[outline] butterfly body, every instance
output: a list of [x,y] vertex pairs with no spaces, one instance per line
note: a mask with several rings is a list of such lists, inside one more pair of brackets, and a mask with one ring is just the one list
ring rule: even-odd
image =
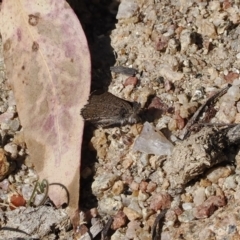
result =
[[137,123],[140,119],[138,115],[140,108],[140,104],[136,102],[130,102],[122,99],[108,92],[100,93],[102,94],[97,94],[94,92],[90,97],[87,105],[85,105],[81,112],[82,117],[86,120],[97,126],[108,127],[106,126],[117,125],[132,124]]

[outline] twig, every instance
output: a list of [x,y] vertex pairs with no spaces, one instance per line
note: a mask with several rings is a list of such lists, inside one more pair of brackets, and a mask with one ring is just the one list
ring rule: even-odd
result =
[[49,186],[54,185],[58,185],[62,187],[66,192],[67,196],[67,207],[69,205],[70,199],[70,195],[68,189],[66,188],[67,187],[60,183],[52,183],[50,184],[49,185]]
[[108,221],[104,227],[101,234],[101,240],[106,240],[107,238],[108,232],[110,228],[113,221],[113,219],[111,216]]
[[15,228],[4,226],[5,227],[1,227],[0,230],[0,231],[4,230],[16,232],[22,233],[28,235],[29,236],[31,235],[26,232],[22,230]]
[[231,86],[231,84],[228,84],[228,86],[224,88],[214,95],[207,99],[207,101],[202,105],[201,105],[188,122],[182,131],[180,135],[180,139],[182,139],[182,140],[189,136],[189,135],[191,131],[191,126],[195,124],[198,120],[200,116],[206,109],[209,105],[215,104],[217,100],[227,92],[227,91]]
[[161,225],[159,224],[163,221],[161,220],[164,220],[165,215],[168,209],[164,209],[156,218],[153,225],[152,230],[152,240],[157,240],[161,239],[161,232],[163,225],[162,223]]
[[123,74],[129,76],[133,76],[139,71],[135,70],[137,69],[131,68],[120,66],[114,66],[110,67],[110,70],[113,72]]

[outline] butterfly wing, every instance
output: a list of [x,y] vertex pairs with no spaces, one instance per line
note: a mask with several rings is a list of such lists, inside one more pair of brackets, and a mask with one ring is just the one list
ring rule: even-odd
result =
[[132,103],[129,102],[117,97],[112,94],[108,92],[104,92],[106,93],[98,94],[94,93],[90,96],[88,104],[82,109],[81,114],[86,121],[90,121],[93,124],[99,126],[107,126],[121,124],[128,122],[129,117],[133,114],[133,108]]

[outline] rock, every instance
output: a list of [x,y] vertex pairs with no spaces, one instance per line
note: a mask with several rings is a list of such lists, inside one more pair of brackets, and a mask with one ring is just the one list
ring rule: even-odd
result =
[[140,219],[142,217],[141,214],[140,214],[134,210],[130,208],[126,207],[124,207],[123,210],[124,213],[130,221],[137,220],[135,219]]
[[115,215],[121,208],[122,210],[123,205],[122,202],[115,199],[111,197],[103,197],[98,203],[99,211],[103,212],[105,214],[111,215]]
[[13,157],[13,159],[17,158],[18,154],[18,146],[14,143],[9,143],[4,146],[4,150],[9,153],[10,153],[12,159]]
[[22,187],[22,194],[24,198],[26,201],[30,200],[30,198],[34,189],[34,186],[33,186],[29,184],[24,184]]
[[112,193],[115,195],[119,195],[123,192],[124,188],[124,185],[122,181],[120,180],[116,182],[115,182],[112,188]]
[[180,104],[187,104],[189,101],[187,95],[184,93],[177,95],[178,100]]
[[239,78],[239,73],[231,72],[228,73],[228,74],[224,76],[224,80],[225,78],[226,82],[231,83],[233,83],[234,80]]
[[211,169],[207,175],[207,179],[209,180],[213,183],[217,183],[220,177],[221,178],[227,177],[232,173],[232,169],[229,167],[216,167],[218,168]]
[[108,189],[113,186],[114,183],[117,179],[119,177],[114,174],[110,173],[105,173],[104,175],[100,175],[95,178],[95,180],[92,185],[92,190],[94,195],[95,194],[97,196],[102,195],[104,191]]
[[97,208],[93,208],[89,210],[88,210],[83,214],[85,214],[83,219],[80,221],[86,221],[88,223],[90,222],[92,218],[97,218],[98,214],[98,212]]
[[169,38],[161,34],[159,37],[157,42],[156,43],[156,50],[159,51],[165,51],[168,45]]
[[137,237],[138,237],[137,232],[138,229],[139,231],[140,227],[140,222],[134,221],[130,221],[128,224],[126,232],[126,236],[124,237],[127,237],[129,239],[133,239]]
[[198,207],[194,209],[193,214],[195,217],[199,219],[206,218],[212,215],[217,208],[226,205],[226,201],[224,196],[211,196],[202,204],[198,206]]
[[111,240],[124,240],[125,238],[125,232],[120,232],[122,231],[118,229],[118,230],[115,231],[111,237]]
[[168,108],[167,104],[163,102],[160,98],[156,97],[154,97],[148,107],[148,109],[156,109],[161,110],[162,113],[165,113],[166,112]]
[[191,43],[191,31],[187,29],[183,29],[185,30],[181,31],[180,38],[181,48],[181,52],[186,52],[187,50],[188,48],[189,50],[189,46]]
[[236,179],[236,175],[232,175],[228,177],[227,177],[224,182],[223,187],[226,189],[231,189],[235,190],[237,187]]
[[9,121],[9,127],[12,131],[16,132],[20,127],[20,123],[18,118],[14,118],[13,120]]
[[106,135],[104,131],[101,130],[103,129],[97,129],[94,134],[95,136],[91,139],[91,143],[94,150],[95,149],[97,152],[97,156],[102,159],[106,156],[107,152],[106,153],[107,143],[107,139]]
[[168,223],[169,224],[173,225],[177,219],[177,217],[176,213],[172,210],[170,210],[172,209],[168,210],[165,216],[165,218]]
[[188,210],[184,211],[181,215],[178,216],[178,220],[181,222],[188,223],[186,222],[191,222],[195,218],[193,214],[193,209]]
[[144,203],[149,197],[150,196],[146,193],[141,192],[143,191],[139,191],[138,198],[139,203],[143,202]]
[[157,185],[157,184],[151,181],[150,181],[147,186],[146,192],[150,192],[149,193],[154,191],[156,189]]
[[139,186],[139,188],[142,192],[146,192],[148,186],[148,182],[144,181],[142,181]]
[[124,212],[123,211],[119,211],[113,218],[113,222],[111,227],[113,230],[117,230],[117,229],[125,226],[127,222],[127,218]]
[[186,210],[184,211],[189,210],[193,208],[193,203],[183,203],[182,206],[183,210]]
[[139,136],[136,140],[133,147],[133,150],[143,152],[148,154],[163,155],[170,155],[173,149],[173,144],[166,139],[164,135],[160,132],[156,131],[153,126],[149,123],[145,122],[142,130]]
[[[183,109],[186,107],[182,108],[180,110],[176,110],[175,113],[174,117],[175,119],[177,128],[181,130],[182,129],[183,129],[185,125],[185,121],[183,117],[182,118],[181,114],[186,113],[186,108],[184,112]],[[187,117],[188,113],[188,111],[186,115]]]
[[216,195],[216,187],[214,185],[213,183],[213,185],[206,187],[205,190],[206,197],[210,197],[211,196]]
[[2,180],[9,174],[14,170],[16,165],[12,162],[8,162],[5,153],[4,149],[0,148],[0,180]]
[[0,187],[3,191],[7,191],[9,187],[9,180],[8,179],[4,179],[4,180],[0,182]]
[[220,2],[218,1],[213,1],[209,3],[208,9],[214,12],[215,11],[219,11],[221,7],[220,4]]
[[207,179],[201,179],[200,182],[200,186],[205,188],[206,187],[210,186],[213,184]]
[[129,77],[128,77],[125,81],[123,85],[126,87],[126,86],[130,85],[137,86],[135,85],[139,82],[138,81],[137,77],[131,77],[133,76]]
[[203,36],[207,36],[211,38],[215,38],[217,36],[216,32],[215,27],[208,19],[202,19],[199,21],[197,21],[198,27],[198,33],[202,34]]
[[174,82],[173,83],[182,79],[184,75],[183,73],[174,71],[169,65],[165,64],[161,64],[161,66],[159,74],[163,77],[169,80],[170,81]]
[[152,209],[156,211],[157,211],[161,209],[165,209],[170,207],[171,203],[171,196],[169,194],[165,193],[155,193],[152,197],[150,204],[150,209]]
[[136,12],[138,8],[138,3],[137,5],[136,1],[132,0],[124,0],[122,1],[121,2],[119,6],[118,11],[116,18],[118,19],[127,18],[128,18],[132,17]]
[[227,94],[230,98],[231,99],[235,101],[238,101],[240,97],[240,91],[239,87],[240,86],[234,85],[232,86],[228,89]]
[[206,198],[205,193],[205,188],[203,187],[199,187],[193,194],[193,201],[196,206],[200,205],[204,202]]
[[129,186],[133,191],[137,191],[139,188],[139,184],[137,182],[133,181]]

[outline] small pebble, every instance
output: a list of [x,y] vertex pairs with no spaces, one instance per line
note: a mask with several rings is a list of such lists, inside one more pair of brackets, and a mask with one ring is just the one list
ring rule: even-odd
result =
[[199,187],[193,194],[193,201],[196,206],[200,205],[204,202],[206,198],[205,193],[205,188],[203,187]]
[[183,210],[186,210],[184,211],[189,210],[193,208],[193,203],[183,203],[182,206]]
[[150,181],[147,186],[146,192],[150,193],[154,191],[156,189],[157,185],[157,184],[151,181]]
[[139,82],[138,81],[137,77],[130,77],[126,79],[123,85],[126,86],[130,85],[137,86],[135,85]]
[[188,210],[184,211],[181,215],[178,216],[178,220],[181,222],[185,222],[186,223],[191,221],[194,220],[195,216],[194,218],[193,211],[193,209]]
[[230,175],[232,176],[227,177],[224,182],[223,187],[226,189],[234,189],[232,190],[236,189],[237,185],[236,181],[235,180],[236,176],[234,175]]
[[156,212],[161,209],[169,208],[171,204],[171,196],[169,194],[165,193],[155,193],[152,197],[150,204],[150,209],[152,209],[156,211]]
[[139,219],[143,216],[142,215],[130,208],[126,207],[124,207],[123,210],[124,213],[130,221],[137,220],[135,219]]
[[2,180],[9,174],[14,170],[14,164],[10,163],[7,159],[6,155],[4,154],[6,154],[4,150],[5,149],[0,148],[0,180]]
[[115,195],[119,195],[123,192],[124,188],[124,185],[122,181],[120,180],[116,182],[115,182],[112,188],[112,193]]
[[206,176],[208,180],[209,180],[213,183],[217,183],[219,178],[222,178],[227,177],[232,173],[232,169],[229,167],[216,167],[218,168],[211,169],[207,175],[208,176]]
[[13,131],[15,132],[19,130],[20,126],[20,123],[18,118],[15,118],[9,122],[9,128]]
[[164,155],[168,155],[172,152],[173,146],[171,142],[166,139],[164,135],[160,132],[157,132],[151,124],[147,122],[145,122],[141,133],[134,143],[133,150],[143,152],[149,154]]
[[116,200],[111,197],[103,197],[98,203],[99,211],[104,212],[106,214],[111,215],[109,216],[115,215],[121,208],[122,210],[123,204],[121,201]]
[[138,8],[138,4],[133,0],[122,0],[118,8],[118,12],[116,18],[119,19],[123,19],[132,17],[136,12]]
[[117,230],[112,234],[111,239],[112,240],[121,240],[125,238],[125,233],[118,230]]
[[206,197],[208,197],[212,196],[216,194],[216,187],[215,189],[214,185],[213,185],[206,187],[205,190]]
[[140,228],[140,222],[136,221],[130,221],[127,226],[126,234],[125,237],[129,239],[133,239],[137,237],[137,232]]
[[13,159],[17,158],[18,154],[18,146],[16,144],[12,143],[9,143],[4,146],[4,150],[9,153],[10,153],[12,159],[13,157]]
[[42,202],[45,197],[46,194],[44,193],[40,193],[42,194],[36,194],[35,198],[34,199],[34,204],[33,202],[34,206],[38,206],[42,203],[43,204]]
[[194,209],[194,216],[199,219],[203,218],[207,218],[207,217],[211,216],[218,207],[222,207],[226,205],[226,201],[224,196],[211,196],[202,204],[198,206],[198,207]]
[[117,180],[117,176],[113,174],[109,173],[105,173],[104,175],[100,175],[96,177],[94,183],[93,181],[92,188],[93,194],[95,194],[97,196],[101,195],[106,190],[113,186],[114,182]]
[[28,184],[24,184],[22,187],[22,191],[21,191],[23,196],[26,201],[28,201],[30,198],[34,189],[34,186]]
[[142,181],[139,186],[139,188],[142,192],[146,192],[148,184],[146,181]]
[[124,212],[123,211],[119,211],[113,218],[113,222],[111,228],[114,230],[116,230],[126,225],[127,221],[127,218]]
[[8,179],[4,179],[4,180],[0,182],[0,188],[5,191],[7,191],[9,186],[9,180]]

